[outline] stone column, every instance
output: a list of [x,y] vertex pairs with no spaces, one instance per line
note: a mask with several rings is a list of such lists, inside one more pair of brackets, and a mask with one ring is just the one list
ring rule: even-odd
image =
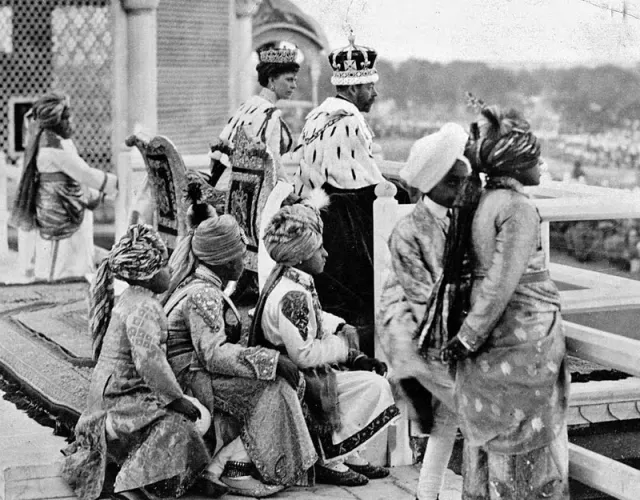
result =
[[148,133],[155,134],[157,130],[157,36],[156,11],[160,0],[120,0],[127,16],[127,96],[128,112],[127,125],[129,132],[133,132],[136,126],[140,126]]
[[252,17],[262,2],[262,0],[236,0],[235,5],[235,11],[236,17],[233,29],[234,53],[231,60],[235,62],[235,77],[236,89],[233,112],[244,101],[252,95],[257,77],[251,59],[253,48]]
[[115,81],[114,104],[114,149],[118,151],[116,162],[116,170],[119,180],[119,191],[115,205],[115,231],[116,241],[126,231],[130,210],[134,200],[134,192],[139,188],[140,176],[134,176],[133,167],[141,162],[138,152],[126,147],[124,141],[127,136],[140,130],[154,136],[157,132],[157,35],[156,12],[160,0],[120,0],[120,6],[113,8],[115,44],[114,77]]

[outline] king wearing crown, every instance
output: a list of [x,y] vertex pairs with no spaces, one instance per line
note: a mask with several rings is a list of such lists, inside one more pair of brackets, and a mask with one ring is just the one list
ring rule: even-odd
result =
[[313,277],[322,309],[344,319],[358,329],[361,350],[366,354],[373,355],[374,302],[373,297],[373,206],[375,185],[384,180],[374,157],[373,133],[363,115],[371,109],[377,95],[375,85],[379,78],[375,65],[377,54],[373,49],[355,44],[355,37],[351,33],[348,46],[331,52],[328,59],[333,72],[331,82],[336,88],[336,96],[328,98],[308,115],[293,157],[300,166],[294,180],[295,193],[305,198],[312,189],[321,187],[330,195],[330,204],[321,212],[324,225],[323,244],[328,253],[324,272]]

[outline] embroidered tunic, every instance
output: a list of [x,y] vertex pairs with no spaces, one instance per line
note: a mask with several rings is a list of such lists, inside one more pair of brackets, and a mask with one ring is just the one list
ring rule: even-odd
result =
[[[287,268],[279,281],[267,290],[262,317],[257,319],[261,324],[265,339],[273,345],[283,348],[291,359],[302,369],[317,367],[328,364],[337,364],[346,362],[349,355],[349,350],[345,340],[335,334],[338,327],[345,323],[342,319],[322,310],[311,275],[294,268]],[[360,448],[394,420],[400,413],[395,405],[389,384],[384,378],[372,372],[358,371],[340,371],[335,368],[340,427],[329,436],[319,436],[325,461],[339,459]]]
[[[391,267],[381,295],[381,306],[380,318],[383,325],[387,325],[391,320],[402,321],[404,325],[403,332],[411,338],[424,317],[428,300],[442,274],[445,244],[449,223],[446,208],[437,204],[428,198],[424,197],[417,202],[413,211],[398,222],[391,235],[388,244],[391,256]],[[385,336],[381,339],[385,350],[392,358],[398,357],[399,366],[403,364],[402,359],[405,353],[396,352],[400,347],[394,339]],[[429,338],[429,347],[438,349],[442,346],[443,338]],[[411,345],[407,345],[411,352],[416,350],[416,342],[411,339]]]
[[[117,180],[115,176],[91,167],[80,157],[72,139],[63,139],[52,133],[47,133],[48,141],[40,147],[37,158],[37,168],[40,175],[40,189],[36,200],[37,208],[36,222],[40,229],[36,243],[35,278],[49,280],[83,276],[94,271],[93,216],[92,212],[84,209],[87,199],[99,190],[108,195],[115,195],[117,191]],[[81,218],[69,234],[63,229],[72,215],[69,211],[72,204],[77,206],[75,211]]]
[[432,415],[438,415],[438,422],[454,411],[454,380],[448,367],[440,362],[439,349],[447,341],[446,332],[431,332],[427,340],[427,355],[423,356],[419,351],[419,340],[420,334],[417,330],[425,315],[428,301],[442,276],[445,245],[449,225],[448,210],[425,196],[416,203],[412,212],[398,222],[388,241],[391,259],[391,266],[381,294],[377,339],[393,371],[393,380],[415,379],[435,397],[430,403],[427,395],[421,393],[408,395],[401,389],[398,395],[410,402],[425,428],[429,425]]
[[294,191],[304,197],[309,191],[326,183],[338,189],[358,189],[380,183],[383,179],[373,155],[373,133],[362,114],[354,104],[342,98],[329,97],[318,107],[311,111],[308,115],[299,140],[299,144],[292,156],[295,161],[299,162],[300,168],[294,179]]
[[288,152],[292,146],[292,137],[288,127],[282,118],[282,111],[275,106],[277,97],[273,91],[263,88],[259,94],[251,97],[241,105],[235,114],[231,117],[221,133],[218,139],[232,144],[239,127],[244,127],[250,137],[265,145],[273,156],[275,164],[277,177],[287,181],[287,176],[282,166],[281,156]]
[[289,486],[299,480],[318,458],[306,426],[299,401],[304,391],[304,384],[298,388],[298,394],[282,379],[275,377],[279,355],[277,351],[263,347],[244,347],[240,345],[241,321],[233,303],[223,295],[221,279],[201,264],[193,276],[177,289],[164,306],[169,320],[168,358],[171,366],[184,390],[191,392],[213,413],[221,411],[232,416],[243,425],[240,435],[250,457],[265,481]]
[[[534,204],[523,192],[520,184],[508,178],[510,189],[488,189],[482,196],[471,227],[475,279],[472,290],[471,308],[458,336],[475,354],[457,364],[456,401],[466,446],[465,493],[474,498],[485,498],[491,488],[503,488],[505,497],[522,498],[530,493],[558,500],[568,495],[566,415],[570,379],[565,364],[565,345],[558,292],[545,267],[545,257],[540,234],[540,217]],[[496,480],[487,485],[486,477],[496,472]],[[525,474],[511,474],[527,468],[532,472]]]
[[[183,397],[183,393],[166,359],[167,321],[162,308],[150,291],[137,287],[128,287],[115,305],[99,359],[92,376],[86,409],[81,416],[76,427],[76,441],[65,452],[67,457],[62,474],[81,500],[91,500],[99,498],[102,488],[109,455],[121,466],[115,482],[115,492],[134,489],[175,477],[174,494],[179,495],[185,492],[197,474],[208,465],[209,457],[205,444],[192,423],[183,416],[168,409],[167,405],[176,399]],[[115,435],[117,440],[109,439]]]

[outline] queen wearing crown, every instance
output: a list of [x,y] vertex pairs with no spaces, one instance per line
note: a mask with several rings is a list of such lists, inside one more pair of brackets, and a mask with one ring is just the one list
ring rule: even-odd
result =
[[282,113],[276,106],[277,100],[290,99],[297,86],[297,74],[300,68],[296,60],[298,53],[297,49],[281,48],[268,44],[259,49],[259,62],[256,68],[261,91],[244,102],[231,118],[220,134],[218,143],[211,148],[211,184],[215,186],[225,169],[230,167],[230,158],[234,145],[234,139],[239,129],[243,127],[248,137],[265,146],[274,158],[277,179],[289,182],[282,165],[280,157],[291,149],[293,141],[288,127],[282,118]]

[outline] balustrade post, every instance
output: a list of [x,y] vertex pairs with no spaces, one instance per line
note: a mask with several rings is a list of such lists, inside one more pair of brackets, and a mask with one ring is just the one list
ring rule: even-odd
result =
[[[386,247],[388,235],[390,235],[396,222],[396,218],[388,216],[398,211],[398,203],[395,198],[398,189],[392,182],[383,181],[376,186],[375,193],[377,197],[373,204],[374,267],[374,312],[379,310],[379,301],[384,283],[388,275],[388,271],[391,267],[390,257],[388,253],[381,250]],[[403,415],[396,424],[388,429],[387,440],[387,451],[388,465],[395,466],[410,465],[413,461],[413,454],[410,442],[410,423],[406,417],[407,413],[406,403],[399,406]],[[374,349],[376,357],[385,360],[384,354],[376,343]]]
[[543,220],[541,224],[541,239],[542,247],[545,253],[545,266],[548,270],[550,263],[550,222],[547,220]]
[[4,153],[0,151],[0,259],[3,259],[9,256],[8,237],[8,228],[9,214],[7,201],[8,197],[8,185],[7,178],[8,172]]

